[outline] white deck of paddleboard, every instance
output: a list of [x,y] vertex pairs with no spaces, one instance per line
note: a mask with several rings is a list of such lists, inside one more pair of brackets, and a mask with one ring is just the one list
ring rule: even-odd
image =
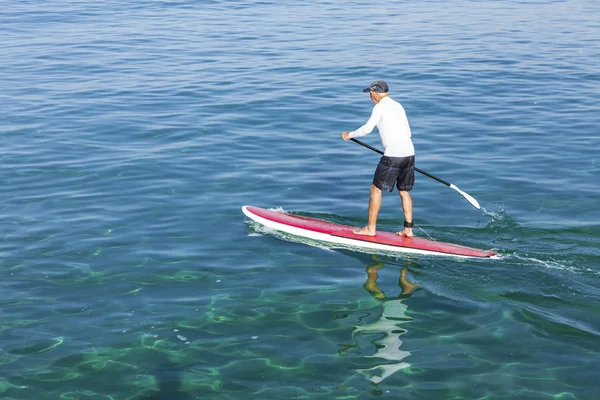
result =
[[[247,217],[269,228],[273,229],[301,237],[307,238],[328,243],[366,249],[370,249],[388,252],[420,254],[429,255],[458,257],[461,258],[482,258],[478,257],[470,256],[412,248],[408,247],[395,246],[348,238],[340,237],[295,227],[269,220],[254,214],[247,209],[247,206],[243,206],[242,210]],[[495,255],[488,258],[497,258]]]

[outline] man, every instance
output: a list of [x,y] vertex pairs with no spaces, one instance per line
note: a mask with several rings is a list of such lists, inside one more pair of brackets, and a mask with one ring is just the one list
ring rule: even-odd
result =
[[382,80],[374,81],[368,88],[362,90],[369,93],[374,105],[371,116],[365,125],[352,132],[342,132],[342,138],[346,141],[369,134],[377,126],[384,151],[375,172],[370,191],[368,218],[368,223],[365,227],[355,230],[355,234],[374,236],[376,232],[376,224],[379,211],[381,206],[382,190],[392,192],[396,185],[401,198],[404,216],[404,229],[396,234],[402,236],[413,237],[412,202],[410,191],[414,184],[415,151],[411,138],[411,132],[404,108],[388,95],[389,88],[386,82]]

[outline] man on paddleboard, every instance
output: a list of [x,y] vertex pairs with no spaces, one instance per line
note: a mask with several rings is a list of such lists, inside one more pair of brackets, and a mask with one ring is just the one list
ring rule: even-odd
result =
[[367,135],[377,126],[384,151],[376,169],[370,191],[368,218],[368,223],[365,227],[355,230],[355,234],[374,236],[376,232],[376,224],[379,211],[381,206],[382,190],[392,192],[396,186],[402,201],[404,217],[404,229],[397,235],[413,237],[412,202],[410,191],[414,184],[415,151],[411,138],[411,131],[405,111],[401,104],[389,97],[389,88],[386,82],[378,79],[367,88],[363,89],[363,92],[369,92],[371,99],[375,105],[367,123],[353,132],[343,132],[342,137],[345,141]]

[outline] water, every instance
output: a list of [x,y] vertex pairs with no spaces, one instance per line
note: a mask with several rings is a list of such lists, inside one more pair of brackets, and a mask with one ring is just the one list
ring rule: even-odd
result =
[[[600,5],[593,1],[414,1],[377,4],[355,1],[214,1],[3,2],[0,17],[1,186],[0,351],[0,395],[7,399],[227,399],[471,398],[596,399],[600,392],[600,299],[599,118]],[[502,260],[459,260],[445,257],[379,256],[305,245],[267,233],[245,220],[240,208],[247,204],[289,211],[356,225],[365,224],[369,184],[378,155],[339,136],[365,122],[373,105],[360,90],[375,79],[387,79],[393,96],[407,111],[417,152],[417,166],[457,185],[480,201],[484,210],[476,211],[453,190],[419,175],[413,192],[415,223],[433,238],[475,247],[499,249]],[[394,230],[403,223],[397,194],[385,195],[378,229]],[[376,132],[363,140],[379,148]]]

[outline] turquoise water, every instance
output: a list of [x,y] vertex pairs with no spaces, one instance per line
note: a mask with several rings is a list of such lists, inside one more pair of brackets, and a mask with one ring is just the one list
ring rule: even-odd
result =
[[[369,399],[375,397],[417,399],[595,399],[600,397],[600,216],[599,199],[600,5],[593,1],[416,1],[380,3],[353,1],[178,1],[94,2],[74,1],[4,2],[0,16],[1,153],[0,396],[5,399]],[[372,105],[361,89],[377,78],[388,81],[392,96],[404,105],[412,127],[418,167],[446,179],[475,197],[484,209],[475,211],[457,192],[419,175],[413,193],[416,234],[472,247],[499,249],[502,260],[463,260],[444,257],[372,255],[303,244],[261,229],[244,217],[240,207],[250,204],[356,225],[366,222],[368,189],[378,155],[339,137],[342,131],[355,129],[367,120]],[[396,230],[403,221],[398,194],[385,195],[378,229]],[[380,148],[376,132],[363,140]]]

